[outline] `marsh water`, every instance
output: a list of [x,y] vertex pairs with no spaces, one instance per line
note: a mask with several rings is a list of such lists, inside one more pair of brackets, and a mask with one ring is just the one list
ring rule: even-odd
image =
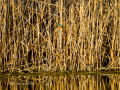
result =
[[6,75],[1,74],[0,79],[0,90],[120,90],[120,74],[116,73],[104,73],[96,74],[92,73],[82,74],[76,73],[78,74],[73,73],[75,74],[47,74],[48,73],[44,74],[13,74]]

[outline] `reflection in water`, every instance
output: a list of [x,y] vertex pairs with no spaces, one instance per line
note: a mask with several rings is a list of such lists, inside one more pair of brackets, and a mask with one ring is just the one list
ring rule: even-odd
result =
[[46,76],[36,75],[30,75],[26,76],[20,75],[18,76],[12,76],[4,77],[0,77],[0,90],[26,90],[24,89],[29,90],[120,90],[120,86],[119,86],[120,84],[119,79],[120,81],[120,76],[118,75],[100,75],[102,76],[98,75],[73,75],[57,76],[48,76],[44,75]]

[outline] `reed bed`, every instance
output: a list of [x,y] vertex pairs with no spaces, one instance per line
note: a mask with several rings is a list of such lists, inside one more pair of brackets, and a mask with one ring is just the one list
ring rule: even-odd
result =
[[[119,56],[120,56],[119,50],[120,50],[120,21],[120,0],[0,0],[0,23],[1,21],[0,28],[0,72],[45,72],[43,71],[57,72],[72,71],[70,72],[91,71],[108,70],[112,70],[119,71],[120,60]],[[64,25],[64,29],[59,28],[58,24]]]

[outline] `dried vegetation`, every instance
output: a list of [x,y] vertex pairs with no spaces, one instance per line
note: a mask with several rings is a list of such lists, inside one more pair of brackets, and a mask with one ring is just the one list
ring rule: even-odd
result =
[[[1,0],[0,3],[0,71],[3,72],[24,72],[22,71],[29,72],[35,72],[48,71],[53,72],[60,71],[64,72],[65,71],[84,71],[115,70],[115,71],[119,70],[120,60],[119,56],[120,44],[120,17],[119,19],[120,13],[120,0]],[[57,24],[62,24],[66,29],[60,29]]]

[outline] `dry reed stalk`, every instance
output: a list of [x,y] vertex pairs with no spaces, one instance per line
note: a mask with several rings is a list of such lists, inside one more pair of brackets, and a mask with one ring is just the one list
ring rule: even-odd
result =
[[[95,31],[95,26],[96,14],[96,3],[97,5],[96,0],[94,2],[94,6],[93,19],[93,31],[92,35],[93,35],[93,34]],[[92,50],[94,50],[92,54],[93,57],[95,50],[96,52],[96,48],[97,42],[95,46],[94,43],[95,41],[96,43],[96,41],[97,40],[93,41],[93,45],[94,45],[92,48]],[[92,64],[93,62],[93,71],[95,68],[95,63],[94,63],[97,59],[95,57],[95,56],[92,58],[93,60]],[[93,37],[94,39],[95,35],[91,37]],[[97,57],[96,53],[95,54]]]
[[[79,36],[80,34],[79,39],[80,42],[78,43],[79,46],[79,43],[81,44],[80,47],[80,54],[79,52],[80,58],[84,57],[83,53],[84,51],[83,45],[84,41],[83,37],[84,38],[85,37],[81,35],[84,35],[84,27],[85,29],[84,25],[82,17],[83,19],[84,17],[84,12],[83,14],[84,10],[83,9],[84,5],[84,1],[80,1],[81,5],[80,3],[80,17],[79,15],[80,19],[80,27],[79,34],[80,32]],[[85,65],[86,67],[85,63],[83,63],[85,64],[81,63],[81,70],[85,70]],[[83,59],[82,60],[82,61],[81,60],[78,62],[82,62],[83,61],[84,62],[85,62],[85,58]],[[83,4],[83,5],[82,6],[82,4]]]
[[[3,21],[2,34],[2,39],[1,37],[2,41],[2,52],[5,52],[5,50],[4,50],[6,46],[6,41],[5,43],[6,40],[6,36],[5,38],[6,34],[5,36],[6,32],[6,28],[5,30],[6,25],[6,21],[5,23],[7,12],[7,7],[6,7],[7,5],[4,0],[3,5],[3,9],[4,7],[3,12]],[[3,67],[6,68],[6,60],[7,56],[6,55],[2,61],[3,61]]]
[[[89,51],[89,68],[91,66],[92,56],[91,57],[92,51],[91,52],[92,46],[92,39],[91,35],[87,38],[89,38],[89,44],[91,45],[88,45]],[[89,28],[88,32],[92,32],[91,28],[91,24],[90,26],[91,23],[90,20],[91,22],[91,12],[92,14],[91,9],[91,2],[93,1],[89,0],[89,19],[88,17],[89,24]],[[90,40],[91,38],[91,42]]]
[[[63,64],[64,62],[63,66],[64,64],[63,71],[66,71],[66,49],[63,48]],[[66,31],[64,29],[63,34],[63,47],[66,47]],[[65,0],[63,0],[63,8],[65,5]],[[64,20],[64,24],[62,25],[66,26],[65,25],[66,20],[64,18],[63,22]],[[65,13],[65,9],[64,8],[63,13]]]
[[[51,47],[52,49],[51,44],[52,44],[51,41],[50,35],[49,35],[48,35],[49,40],[48,44],[49,50],[49,56],[48,57],[50,62],[49,69],[50,72],[51,68],[51,58],[52,60],[51,56],[52,58],[51,51]],[[51,24],[51,10],[50,3],[51,5],[51,0],[48,0],[49,5],[48,3],[49,13],[49,20],[48,25],[49,23],[49,29],[48,30],[49,34],[51,33],[51,27],[52,29]]]
[[[118,43],[117,47],[119,52],[120,42],[119,44],[120,32],[120,27],[118,27],[118,40],[117,38],[118,42],[116,43]],[[118,1],[118,8],[119,10],[120,8],[120,1]],[[118,66],[119,68],[120,65],[120,61],[119,59]],[[118,21],[120,21],[120,18],[118,18]],[[120,54],[118,51],[118,56],[119,58],[119,54]],[[120,13],[120,9],[118,12],[119,13]],[[117,25],[120,26],[120,23]],[[120,14],[119,15],[118,17],[120,17]]]
[[[115,56],[114,52],[115,53],[115,50],[117,50],[117,47],[116,46],[117,46],[117,39],[116,39],[117,35],[116,33],[118,29],[117,27],[118,13],[117,11],[119,11],[117,10],[117,0],[115,0],[114,13],[115,16],[114,16],[114,36],[113,36],[114,44],[113,45],[114,45],[114,49],[113,49],[113,59],[115,63],[115,58],[118,59],[116,58],[117,57],[117,55]],[[114,44],[115,44],[115,45]],[[117,63],[118,64],[118,63]],[[116,70],[116,69],[115,69]]]
[[[40,29],[38,22],[39,24],[40,19],[38,15],[37,16],[37,28],[36,32],[38,40],[37,44],[39,45],[40,42],[38,41],[40,41],[39,36],[39,29],[40,31],[39,27]],[[39,68],[38,72],[40,72],[40,63],[41,58],[36,59],[39,61],[39,64],[38,63]],[[38,8],[36,6],[36,14],[38,12]],[[38,51],[41,52],[40,49],[40,47],[38,47]],[[40,53],[36,54],[39,55],[40,58]],[[42,53],[43,53],[43,52],[42,51]],[[42,56],[43,56],[43,55],[42,54]],[[40,59],[40,60],[39,60],[39,59]]]
[[[32,4],[34,4],[34,0],[32,0],[31,3],[31,7],[32,7],[30,11],[31,15],[32,13],[32,19],[31,17],[32,21],[33,22],[30,21],[31,24],[34,25],[33,20],[34,20],[33,17],[34,12],[33,9],[34,5]],[[34,39],[34,28],[33,30],[33,32],[30,32],[30,44],[33,44]],[[33,53],[33,51],[32,49],[31,60],[33,63],[35,61]],[[35,64],[32,64],[32,67],[35,67]],[[34,27],[33,25],[32,27],[33,29]],[[30,19],[30,16],[29,17]]]
[[[100,15],[102,16],[103,6],[102,8],[103,4],[102,6],[102,0],[100,0],[101,4],[100,2]],[[101,34],[103,30],[102,29],[102,18],[101,16],[100,18],[100,22],[101,20],[100,25],[100,32]],[[100,69],[102,67],[101,64],[102,57],[101,59],[100,57]],[[100,36],[100,41],[101,39],[100,43],[102,43],[102,36]],[[100,48],[100,54],[101,52],[101,46]]]

